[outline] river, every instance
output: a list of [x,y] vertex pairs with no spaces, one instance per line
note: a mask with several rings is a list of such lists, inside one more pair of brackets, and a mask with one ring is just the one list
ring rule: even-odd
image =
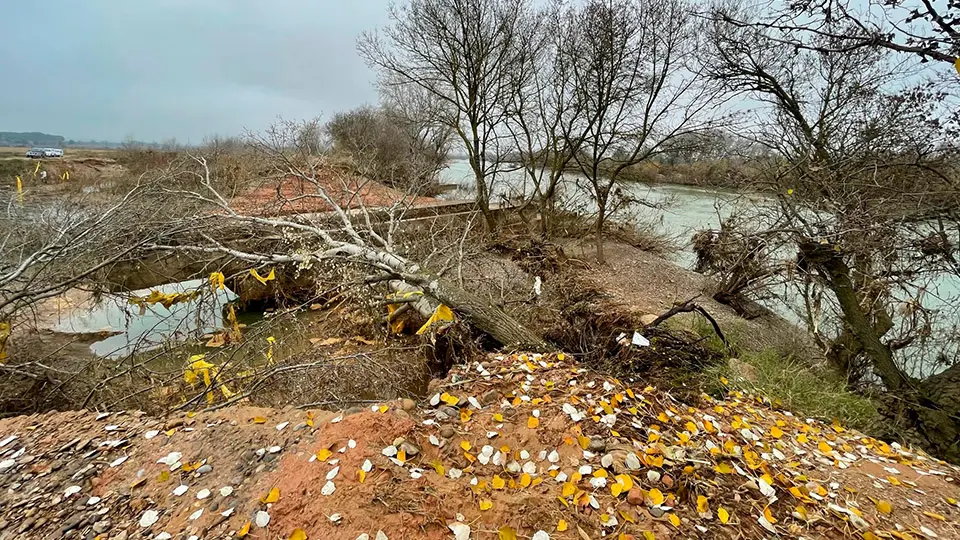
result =
[[[721,219],[726,218],[737,205],[760,197],[731,190],[672,184],[648,184],[637,182],[623,183],[622,187],[632,198],[641,199],[659,208],[639,207],[626,211],[620,219],[633,219],[654,226],[658,232],[678,239],[683,248],[673,256],[677,262],[687,268],[693,269],[695,258],[689,247],[689,240],[694,232],[704,229],[714,229],[719,227]],[[475,195],[475,184],[472,170],[467,160],[454,160],[441,173],[441,182],[448,184],[456,184],[457,188],[440,196],[446,199],[473,199]],[[596,207],[585,184],[586,179],[578,174],[568,175],[573,181],[562,184],[558,194],[559,199],[564,207],[595,213]],[[521,194],[530,194],[533,189],[529,179],[520,170],[500,174],[494,184],[494,199],[515,197]]]
[[[655,231],[677,239],[681,249],[669,256],[684,268],[693,269],[696,258],[692,251],[690,240],[693,233],[703,229],[714,229],[737,208],[764,202],[765,196],[754,193],[743,193],[735,190],[670,184],[647,184],[639,182],[624,182],[621,187],[632,197],[660,207],[637,206],[620,217],[654,227]],[[947,349],[947,359],[956,358],[960,321],[942,316],[935,319],[931,346],[922,350],[912,346],[900,351],[901,358],[909,358],[906,368],[909,374],[916,377],[925,377],[943,370],[950,366],[936,359],[941,345]],[[960,303],[960,280],[951,273],[931,281],[920,302],[928,310],[950,312]],[[441,182],[459,186],[442,197],[450,199],[472,199],[475,195],[475,184],[472,170],[467,160],[454,160],[441,173]],[[595,212],[596,208],[586,184],[586,178],[572,173],[559,194],[560,200],[564,207]],[[532,185],[521,170],[499,174],[493,186],[494,200],[532,193]],[[785,300],[764,303],[776,313],[796,323],[802,323],[796,311],[800,306],[800,296],[791,287],[779,289]],[[778,255],[788,259],[793,253],[782,252]]]

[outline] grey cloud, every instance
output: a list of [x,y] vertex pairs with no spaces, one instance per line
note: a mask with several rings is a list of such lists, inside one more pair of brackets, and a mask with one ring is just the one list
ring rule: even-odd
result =
[[120,140],[130,133],[143,141],[173,138],[198,143],[205,134],[237,134],[245,128],[261,130],[279,116],[292,119],[312,117],[376,101],[373,76],[355,51],[358,33],[385,24],[388,0],[48,0],[5,7],[5,37],[0,43],[0,131],[43,131],[75,138]]

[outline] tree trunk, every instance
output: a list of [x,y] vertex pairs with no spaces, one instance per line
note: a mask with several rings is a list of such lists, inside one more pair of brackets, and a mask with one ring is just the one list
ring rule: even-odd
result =
[[598,199],[599,210],[597,218],[596,229],[596,250],[597,262],[601,264],[605,263],[604,246],[604,238],[603,231],[605,219],[605,201],[601,205]]
[[[483,171],[476,168],[474,170],[475,176],[476,194],[475,199],[476,203],[484,218],[485,230],[488,232],[496,230],[497,222],[495,213],[491,211],[488,187]],[[481,167],[478,163],[477,167]]]
[[812,241],[805,241],[800,244],[800,249],[804,257],[821,268],[827,275],[829,285],[840,305],[845,321],[869,358],[888,391],[895,392],[911,384],[911,380],[901,371],[894,361],[892,351],[881,339],[860,303],[859,297],[850,278],[850,269],[839,254],[829,247]]
[[454,282],[438,276],[427,274],[419,274],[410,276],[403,276],[405,281],[413,283],[422,288],[425,294],[448,306],[479,330],[489,335],[506,348],[512,350],[521,350],[533,352],[549,352],[553,348],[535,333],[527,328],[521,323],[502,310],[493,306],[458,286]]
[[808,240],[799,243],[801,255],[824,274],[831,289],[839,302],[845,322],[868,358],[886,388],[889,404],[884,413],[909,430],[914,430],[929,451],[935,455],[956,462],[960,461],[960,380],[960,366],[921,382],[906,376],[894,362],[892,349],[881,341],[879,331],[872,323],[861,305],[850,276],[850,269],[839,254],[830,247]]

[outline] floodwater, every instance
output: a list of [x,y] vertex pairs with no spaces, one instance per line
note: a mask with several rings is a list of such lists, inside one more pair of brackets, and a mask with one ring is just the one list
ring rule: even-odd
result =
[[129,303],[130,296],[147,296],[152,290],[141,290],[126,294],[107,294],[98,302],[84,309],[73,309],[51,329],[66,333],[110,333],[114,335],[91,344],[90,349],[94,355],[110,358],[120,358],[154,349],[172,341],[182,342],[223,327],[223,308],[238,296],[228,289],[212,291],[206,280],[192,280],[159,286],[155,289],[165,293],[201,291],[201,295],[195,299],[168,307],[158,304],[146,306],[142,313],[140,307]]

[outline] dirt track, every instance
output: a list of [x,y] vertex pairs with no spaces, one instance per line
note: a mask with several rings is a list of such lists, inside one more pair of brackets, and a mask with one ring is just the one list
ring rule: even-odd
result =
[[540,538],[650,538],[757,538],[773,536],[814,538],[875,537],[958,538],[957,469],[827,424],[801,420],[733,392],[724,402],[705,401],[691,409],[653,388],[632,388],[551,357],[513,356],[468,366],[433,384],[435,392],[427,403],[397,402],[342,412],[236,408],[161,421],[131,412],[105,414],[65,412],[0,421],[0,477],[7,488],[0,496],[0,538],[238,538],[249,524],[246,538],[376,538],[379,530],[388,539],[450,538],[469,527],[471,538]]

